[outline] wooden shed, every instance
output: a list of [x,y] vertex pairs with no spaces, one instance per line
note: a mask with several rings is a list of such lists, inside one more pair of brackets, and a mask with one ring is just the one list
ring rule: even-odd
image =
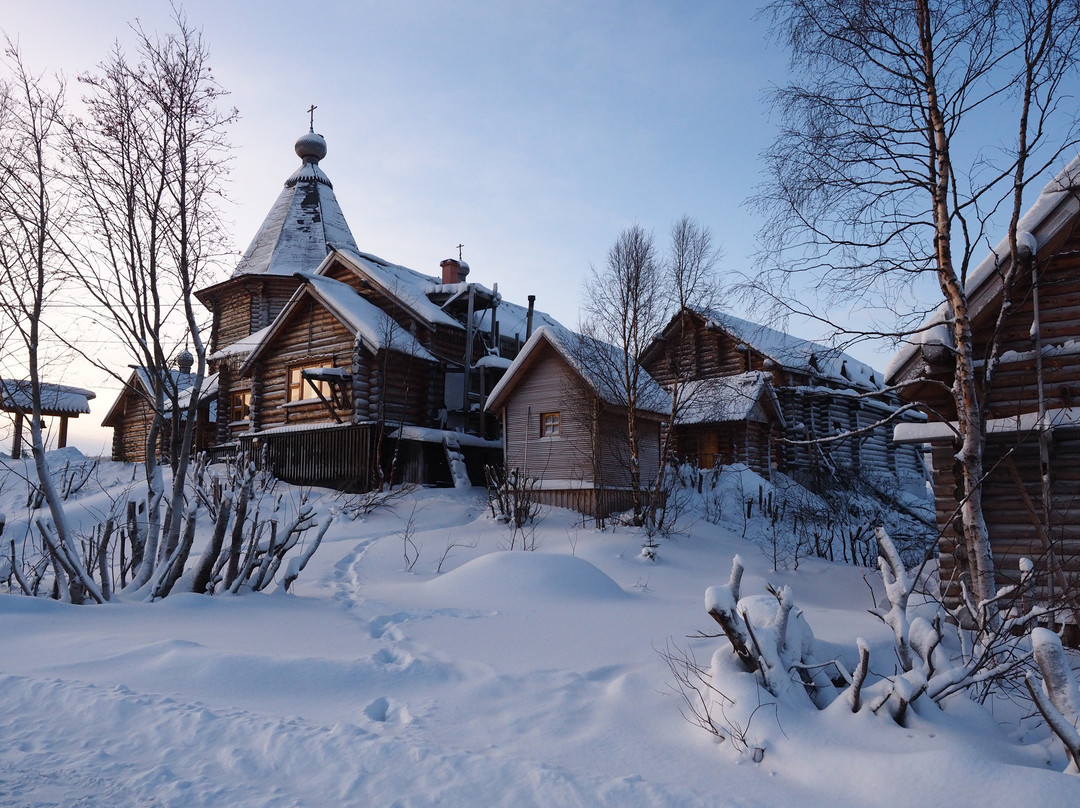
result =
[[[534,333],[489,397],[486,407],[503,421],[504,467],[537,480],[538,501],[603,517],[614,511],[630,509],[632,500],[626,421],[626,398],[597,368],[600,363],[583,361],[577,345],[584,338],[561,329],[543,328]],[[648,489],[660,471],[660,436],[668,399],[653,379],[644,374],[638,412],[640,481]],[[610,353],[619,349],[590,341],[590,350]]]
[[710,469],[717,465],[744,463],[767,480],[780,455],[778,440],[783,431],[785,423],[769,374],[759,371],[684,382],[681,394],[686,404],[677,415],[673,439],[675,456],[684,459],[693,459],[699,468]]
[[[1080,161],[1078,156],[1046,187],[1018,224],[1018,243],[1029,246],[1020,256],[1029,265],[1022,267],[1011,290],[1001,342],[1001,351],[987,399],[982,404],[987,420],[982,502],[999,585],[1017,583],[1019,558],[1028,556],[1038,564],[1038,596],[1049,599],[1071,591],[1074,609],[1073,620],[1080,620],[1080,463]],[[925,404],[942,419],[925,425],[901,425],[895,431],[896,443],[932,446],[934,488],[940,540],[940,573],[945,596],[956,598],[959,582],[968,572],[968,562],[957,512],[962,488],[955,459],[959,446],[950,420],[957,416],[948,388],[952,381],[951,337],[945,325],[947,313],[943,306],[920,328],[919,339],[897,352],[886,374],[889,383],[906,383],[904,397]],[[1003,239],[969,275],[967,289],[977,356],[986,357],[1002,302],[1002,274],[1011,258],[1008,239]]]

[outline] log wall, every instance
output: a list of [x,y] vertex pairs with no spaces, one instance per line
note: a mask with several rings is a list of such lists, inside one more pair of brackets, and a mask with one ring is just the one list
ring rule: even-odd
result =
[[[259,431],[292,424],[315,424],[335,421],[325,404],[316,398],[302,403],[287,402],[288,374],[290,368],[300,365],[351,368],[353,355],[353,336],[335,317],[309,297],[295,309],[277,337],[272,350],[268,351],[255,380],[260,389],[258,400],[252,402],[253,411],[257,407],[256,427]],[[343,421],[352,421],[353,404],[350,400],[347,407],[334,410]]]
[[[678,375],[685,379],[718,378],[757,370],[769,373],[787,427],[783,437],[791,441],[806,441],[869,427],[895,408],[891,403],[857,398],[837,389],[832,382],[782,368],[752,347],[721,330],[707,328],[704,319],[693,315],[675,323],[645,358],[645,369],[668,390]],[[760,427],[746,421],[737,431],[719,426],[680,428],[677,444],[683,457],[698,457],[700,462],[715,452],[750,464],[756,471],[767,474],[773,462],[785,473],[804,477],[825,473],[832,467],[849,467],[856,470],[914,478],[923,472],[916,448],[893,446],[891,425],[875,428],[872,433],[835,442],[812,445],[785,442],[774,452],[769,452],[769,441]]]
[[[1042,501],[1038,439],[1034,434],[993,435],[987,441],[985,467],[989,470],[983,486],[983,510],[994,554],[998,586],[1019,583],[1018,561],[1024,556],[1035,561],[1038,569],[1036,597],[1046,599],[1055,590],[1080,587],[1080,427],[1056,429],[1051,442],[1052,504],[1047,523]],[[943,592],[951,604],[959,603],[959,580],[969,571],[957,509],[962,490],[960,472],[955,456],[957,448],[950,443],[934,445],[933,454],[935,500],[939,532],[940,570]],[[1055,565],[1046,563],[1052,551]],[[1053,575],[1047,571],[1052,567],[1058,571]]]

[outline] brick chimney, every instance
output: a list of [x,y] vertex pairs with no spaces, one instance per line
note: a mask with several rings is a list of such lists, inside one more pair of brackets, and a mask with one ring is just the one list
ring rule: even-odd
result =
[[440,266],[442,271],[442,284],[455,284],[465,282],[469,271],[469,267],[467,263],[457,259],[449,258],[440,262]]

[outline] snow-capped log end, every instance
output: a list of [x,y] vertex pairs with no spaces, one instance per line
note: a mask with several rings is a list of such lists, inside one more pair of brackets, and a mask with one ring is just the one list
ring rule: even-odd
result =
[[712,586],[707,588],[705,595],[705,608],[708,613],[726,613],[734,612],[736,604],[731,592],[727,586]]

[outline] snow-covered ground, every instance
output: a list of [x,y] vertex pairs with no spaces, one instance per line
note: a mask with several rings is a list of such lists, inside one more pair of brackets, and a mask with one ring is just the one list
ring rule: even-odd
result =
[[[772,572],[770,560],[747,538],[698,518],[683,535],[664,540],[654,563],[640,558],[641,536],[628,528],[594,531],[570,511],[548,510],[536,532],[536,552],[510,551],[508,528],[490,518],[483,490],[423,490],[353,521],[339,517],[292,593],[227,596],[173,595],[160,602],[72,606],[41,598],[0,594],[0,805],[7,806],[574,806],[1068,806],[1080,804],[1080,778],[1064,775],[1063,751],[1040,730],[1018,733],[1015,708],[994,715],[967,702],[914,714],[906,728],[866,711],[789,711],[763,704],[749,730],[766,751],[758,764],[684,720],[662,650],[673,642],[706,664],[723,640],[686,637],[716,629],[702,605],[706,587],[726,581],[735,552],[747,561],[743,592],[764,591],[765,582],[790,586],[822,645],[852,656],[854,636],[866,637],[882,670],[892,664],[889,630],[866,611],[874,603],[862,569],[803,558],[796,571]],[[102,464],[96,493],[91,482],[73,500],[79,508],[100,507],[131,475],[130,467]],[[8,476],[0,492],[9,527],[25,516],[26,487]],[[418,563],[406,572],[403,535],[411,522]],[[338,495],[324,493],[319,508],[340,507]],[[880,576],[865,575],[880,593]]]

